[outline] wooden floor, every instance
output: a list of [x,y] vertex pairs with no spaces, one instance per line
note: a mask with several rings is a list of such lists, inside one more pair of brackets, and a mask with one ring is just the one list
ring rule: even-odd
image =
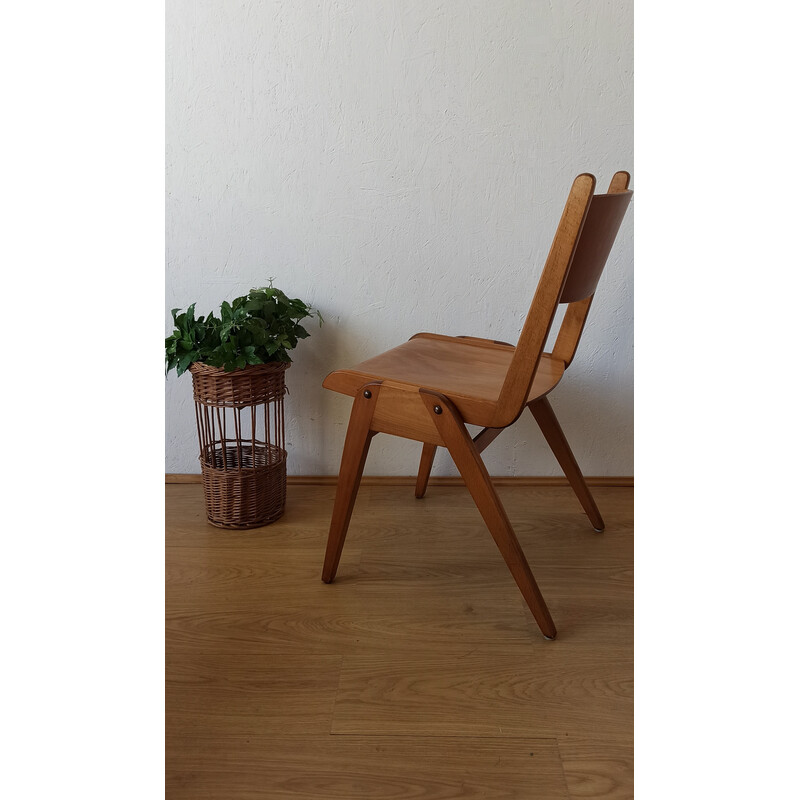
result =
[[415,500],[412,487],[362,486],[335,584],[322,584],[320,576],[335,488],[290,484],[286,515],[275,524],[249,532],[224,531],[206,524],[200,485],[166,486],[166,782],[168,799],[309,798],[372,800],[412,798],[631,798],[633,789],[633,488],[597,488],[593,491],[608,527],[596,535],[568,487],[502,487],[498,490],[559,630],[556,641],[543,639],[465,488],[431,486],[425,499]]

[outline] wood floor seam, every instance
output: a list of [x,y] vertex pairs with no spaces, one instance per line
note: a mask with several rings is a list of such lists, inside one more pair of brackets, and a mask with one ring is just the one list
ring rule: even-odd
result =
[[392,796],[433,800],[462,796],[575,800],[591,796],[614,800],[633,797],[633,489],[614,487],[592,489],[608,527],[597,536],[565,487],[503,487],[502,502],[519,535],[560,631],[556,641],[544,640],[463,486],[431,488],[424,502],[415,500],[412,486],[362,486],[335,582],[327,586],[320,579],[333,498],[332,487],[289,484],[285,517],[271,525],[250,531],[225,531],[206,523],[200,484],[167,484],[165,551],[166,800],[247,800],[255,796],[281,800],[364,800]]

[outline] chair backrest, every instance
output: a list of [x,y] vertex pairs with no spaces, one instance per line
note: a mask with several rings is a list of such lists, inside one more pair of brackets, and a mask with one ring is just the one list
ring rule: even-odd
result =
[[562,360],[566,367],[572,361],[587,318],[596,287],[633,194],[628,188],[630,177],[628,172],[616,172],[605,195],[594,195],[596,180],[591,174],[581,174],[574,181],[515,351],[496,410],[496,427],[503,427],[514,421],[523,410],[559,304],[568,304],[553,350],[552,357]]

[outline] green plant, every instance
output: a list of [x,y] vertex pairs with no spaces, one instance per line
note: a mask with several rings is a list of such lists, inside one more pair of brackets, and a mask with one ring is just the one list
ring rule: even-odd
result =
[[246,295],[221,304],[219,318],[210,312],[207,317],[195,317],[195,302],[185,312],[179,313],[180,308],[171,311],[175,327],[174,333],[165,340],[167,373],[174,368],[180,376],[192,363],[198,361],[230,371],[252,364],[275,362],[291,362],[288,351],[296,347],[299,340],[308,337],[310,333],[298,322],[303,319],[316,316],[321,326],[323,321],[320,313],[299,299],[291,299],[271,282],[269,287],[253,289]]

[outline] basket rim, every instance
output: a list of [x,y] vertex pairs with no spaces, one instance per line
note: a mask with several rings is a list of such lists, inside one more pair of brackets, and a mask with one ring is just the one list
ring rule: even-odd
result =
[[262,364],[248,365],[229,371],[225,371],[223,367],[218,367],[212,366],[200,361],[194,361],[189,367],[189,371],[193,374],[201,374],[231,377],[245,373],[260,372],[276,372],[283,371],[290,367],[292,362],[285,362],[279,361],[267,362]]

